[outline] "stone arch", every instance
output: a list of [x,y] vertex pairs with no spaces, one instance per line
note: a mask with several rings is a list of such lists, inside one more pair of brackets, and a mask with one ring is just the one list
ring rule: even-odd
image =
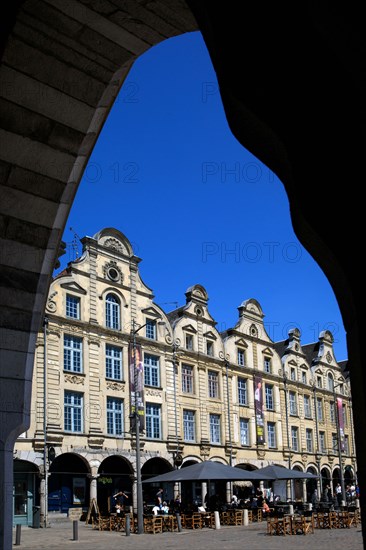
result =
[[[361,498],[361,506],[366,505],[366,449],[363,435],[366,427],[365,401],[366,379],[362,368],[360,339],[363,314],[358,296],[363,284],[361,270],[355,270],[352,247],[340,247],[338,242],[350,242],[361,233],[362,201],[355,200],[351,183],[359,180],[366,158],[363,142],[364,124],[360,106],[363,90],[359,76],[363,66],[364,36],[359,26],[363,18],[356,8],[343,7],[340,15],[336,5],[298,12],[295,6],[268,5],[264,11],[257,3],[246,4],[246,21],[260,22],[261,40],[258,44],[258,25],[247,25],[245,34],[235,5],[226,7],[198,0],[172,1],[167,8],[153,1],[146,5],[129,3],[131,12],[108,11],[101,1],[95,8],[76,0],[71,4],[60,2],[36,2],[17,0],[3,16],[1,86],[2,117],[0,166],[1,174],[1,249],[0,268],[5,291],[1,299],[1,367],[0,404],[12,402],[3,410],[7,421],[1,424],[0,479],[11,477],[13,440],[28,427],[33,360],[36,336],[42,322],[46,296],[64,225],[81,176],[104,121],[134,59],[154,44],[170,36],[201,29],[214,65],[229,126],[238,141],[275,172],[284,184],[289,198],[293,226],[298,237],[324,271],[332,286],[341,310],[347,335],[351,376]],[[11,496],[1,491],[0,506],[4,513],[0,521],[0,536],[6,549],[11,545]],[[336,188],[343,189],[342,200],[329,203],[329,197]],[[249,78],[244,86],[238,68],[238,57]],[[18,375],[9,379],[6,366],[10,362]],[[357,38],[359,49],[346,40],[350,33]],[[321,207],[322,215],[314,215],[314,198]]]

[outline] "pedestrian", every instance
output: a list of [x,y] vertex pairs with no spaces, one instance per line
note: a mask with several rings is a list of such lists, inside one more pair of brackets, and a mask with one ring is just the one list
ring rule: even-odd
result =
[[156,501],[157,507],[158,505],[160,509],[162,508],[163,496],[163,492],[164,494],[163,488],[159,488],[158,492],[156,494]]
[[337,483],[335,490],[338,506],[341,506],[342,502],[342,489],[340,483]]
[[121,489],[118,492],[113,495],[112,500],[112,505],[118,513],[125,510],[125,499],[129,498],[127,494]]

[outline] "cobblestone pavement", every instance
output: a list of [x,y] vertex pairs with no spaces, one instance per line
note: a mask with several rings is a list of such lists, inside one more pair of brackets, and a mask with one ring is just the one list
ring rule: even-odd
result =
[[352,527],[348,529],[316,529],[314,534],[301,535],[271,536],[267,535],[265,522],[251,524],[247,526],[234,527],[223,526],[219,529],[209,529],[189,530],[185,529],[181,532],[165,532],[161,534],[145,534],[139,535],[131,533],[128,537],[125,533],[96,530],[80,521],[77,526],[75,541],[73,525],[71,521],[52,524],[47,528],[34,529],[27,527],[21,527],[20,545],[15,545],[17,532],[13,529],[13,548],[21,550],[36,549],[56,550],[60,549],[67,550],[73,548],[80,550],[99,550],[120,549],[150,550],[161,548],[165,550],[187,550],[191,549],[200,550],[225,550],[229,549],[264,550],[294,550],[308,549],[333,550],[337,549],[348,550],[363,550],[364,546],[360,527]]

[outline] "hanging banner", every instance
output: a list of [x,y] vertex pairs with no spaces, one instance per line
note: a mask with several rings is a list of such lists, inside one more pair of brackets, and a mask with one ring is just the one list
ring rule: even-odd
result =
[[254,397],[255,411],[256,427],[257,445],[262,445],[265,443],[264,430],[263,405],[262,376],[256,375],[254,378]]
[[135,413],[137,404],[137,412],[139,416],[139,431],[143,432],[145,427],[144,416],[144,370],[143,365],[141,345],[137,344],[133,345],[131,342],[129,345],[129,375],[130,379],[129,383],[130,393],[130,409],[131,413],[130,418],[131,433],[136,431],[136,417]]
[[340,438],[340,447],[342,452],[346,451],[345,450],[344,426],[343,407],[342,398],[337,398],[337,406],[338,422]]

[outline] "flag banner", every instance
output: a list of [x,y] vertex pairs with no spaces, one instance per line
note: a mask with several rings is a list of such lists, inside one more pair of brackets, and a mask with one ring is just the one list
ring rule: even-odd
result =
[[130,418],[131,433],[136,431],[136,404],[137,406],[137,412],[139,416],[139,431],[143,432],[145,427],[144,395],[144,371],[141,346],[138,344],[134,345],[130,342],[129,349],[129,374],[130,378],[129,382],[130,392],[130,409],[131,413]]
[[343,407],[342,398],[337,398],[337,408],[338,422],[340,438],[340,447],[342,452],[346,451],[345,450],[344,426]]
[[263,445],[265,443],[264,430],[263,405],[262,376],[256,375],[254,378],[254,396],[255,410],[256,428],[257,444]]

